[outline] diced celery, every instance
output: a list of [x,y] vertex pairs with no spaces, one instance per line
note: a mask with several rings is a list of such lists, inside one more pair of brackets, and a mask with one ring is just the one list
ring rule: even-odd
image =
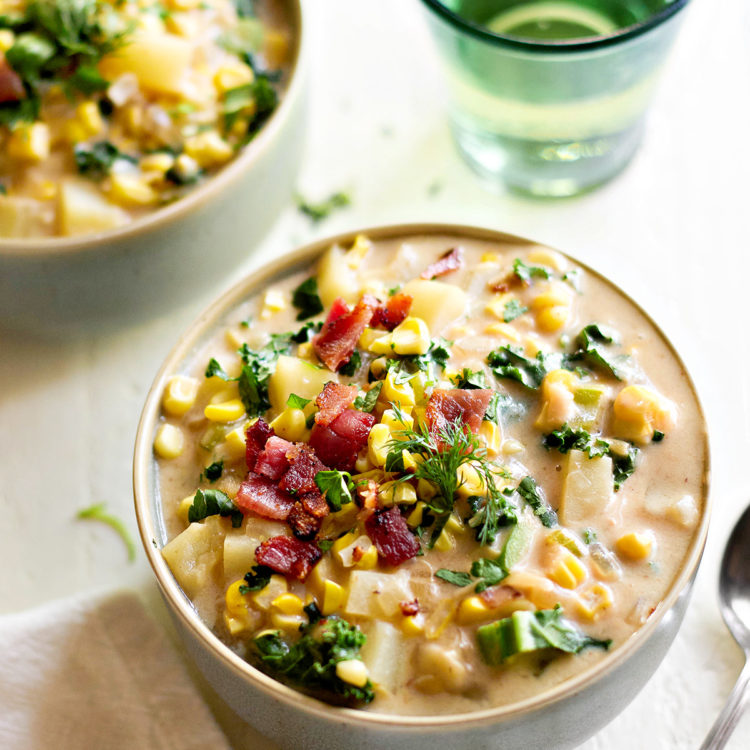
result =
[[525,558],[531,545],[534,534],[534,525],[531,520],[521,515],[517,523],[511,530],[503,546],[499,559],[500,563],[508,572]]

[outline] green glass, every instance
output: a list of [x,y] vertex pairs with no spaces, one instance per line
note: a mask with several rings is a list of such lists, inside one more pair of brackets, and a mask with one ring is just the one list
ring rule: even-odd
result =
[[560,197],[577,194],[607,181],[626,166],[641,140],[644,118],[659,70],[673,41],[687,0],[438,0],[422,0],[445,68],[451,97],[451,123],[458,147],[470,165],[487,181],[535,196]]

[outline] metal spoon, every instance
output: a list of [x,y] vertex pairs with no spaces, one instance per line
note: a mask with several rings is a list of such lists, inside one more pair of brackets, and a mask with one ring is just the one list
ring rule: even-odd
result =
[[700,750],[718,750],[724,747],[730,735],[740,718],[748,699],[747,687],[750,682],[750,506],[742,515],[729,538],[722,561],[719,580],[719,594],[720,608],[727,627],[745,653],[745,664],[729,697],[721,713],[711,729]]

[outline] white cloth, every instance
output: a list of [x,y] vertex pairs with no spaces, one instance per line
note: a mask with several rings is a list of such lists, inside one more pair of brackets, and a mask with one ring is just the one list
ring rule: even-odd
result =
[[48,604],[33,610],[0,617],[0,749],[12,750],[229,750],[229,745],[165,634],[147,613],[137,597],[128,591],[114,594],[80,596]]

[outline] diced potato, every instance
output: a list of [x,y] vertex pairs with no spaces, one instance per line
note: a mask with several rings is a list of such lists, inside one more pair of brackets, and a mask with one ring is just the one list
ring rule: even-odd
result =
[[464,662],[456,651],[435,643],[427,643],[420,646],[418,654],[418,671],[420,675],[415,682],[417,688],[426,693],[436,693],[445,691],[458,692],[466,687],[468,676],[468,671]]
[[370,571],[355,570],[351,574],[349,584],[349,595],[345,609],[346,614],[355,616],[392,618],[401,615],[399,603],[403,601],[411,601],[414,597],[410,589],[407,579],[401,574],[387,574]]
[[7,238],[16,238],[37,236],[44,233],[42,205],[39,201],[25,197],[0,195],[0,237]]
[[130,41],[102,59],[99,65],[99,71],[107,80],[112,80],[125,73],[134,73],[143,89],[155,93],[178,95],[182,94],[186,70],[190,69],[194,46],[187,41],[171,34],[162,34],[150,32],[142,32],[134,35]]
[[254,554],[259,542],[247,536],[239,528],[227,534],[224,540],[223,553],[223,563],[225,579],[232,580],[243,578],[246,573],[250,571],[256,563]]
[[[338,376],[326,369],[318,367],[298,358],[282,355],[278,359],[275,371],[269,381],[269,397],[272,407],[275,411],[280,412],[285,409],[290,395],[293,393],[303,398],[313,401],[322,390],[326,382],[333,381],[338,381]],[[308,405],[309,410],[312,405]]]
[[439,334],[448,324],[453,322],[464,313],[467,302],[466,292],[457,286],[439,281],[417,279],[409,282],[401,290],[413,298],[410,315],[423,320],[433,335]]
[[377,620],[364,628],[367,636],[367,640],[360,653],[362,659],[368,667],[370,678],[378,690],[393,692],[404,682],[409,664],[406,651],[406,644],[404,635],[394,626],[381,620]]
[[690,528],[696,525],[699,514],[695,499],[690,495],[685,495],[681,498],[668,506],[665,513],[667,519],[686,528]]
[[61,182],[58,197],[58,228],[61,235],[68,236],[108,230],[121,226],[129,222],[129,216],[126,211],[108,202],[98,191],[95,186],[83,183],[76,180],[66,180]]
[[325,252],[320,261],[317,270],[317,276],[318,292],[322,302],[327,309],[339,296],[350,303],[354,303],[359,299],[360,285],[358,281],[356,271],[350,267],[343,249],[337,245],[333,245]]
[[608,456],[589,458],[586,453],[578,450],[571,450],[568,455],[568,460],[563,485],[562,497],[559,509],[560,518],[563,524],[573,526],[586,522],[601,512],[611,499],[613,491],[612,459]]

